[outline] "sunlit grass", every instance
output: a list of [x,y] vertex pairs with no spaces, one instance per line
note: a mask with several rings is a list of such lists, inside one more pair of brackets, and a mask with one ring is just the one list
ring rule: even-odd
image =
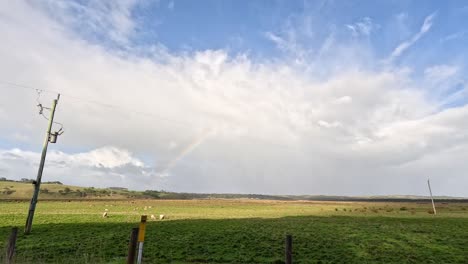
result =
[[[190,200],[182,201],[160,200],[122,201],[75,201],[67,202],[39,201],[32,234],[28,236],[21,234],[18,240],[18,250],[17,263],[125,263],[128,238],[132,227],[136,227],[141,215],[165,214],[166,220],[149,221],[145,249],[145,263],[282,263],[284,248],[284,236],[288,233],[293,234],[295,263],[315,263],[319,261],[333,263],[465,263],[468,258],[468,205],[460,203],[438,204],[438,216],[427,213],[432,206],[428,203],[382,203],[296,202],[241,200]],[[29,202],[0,202],[0,237],[7,239],[11,226],[23,227]],[[102,218],[104,209],[108,209],[109,218]]]

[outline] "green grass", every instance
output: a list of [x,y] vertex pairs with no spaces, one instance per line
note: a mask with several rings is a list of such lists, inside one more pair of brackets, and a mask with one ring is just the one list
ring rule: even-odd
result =
[[[67,185],[44,183],[41,186],[40,199],[81,199],[82,193],[86,193],[86,198],[97,199],[126,199],[130,196],[138,195],[141,196],[141,193],[130,191],[112,190],[108,189],[90,188]],[[8,181],[0,181],[0,199],[6,200],[23,199],[29,200],[32,196],[34,187],[31,183]]]
[[[125,263],[128,239],[132,227],[136,227],[141,214],[165,214],[169,219],[162,221],[148,221],[144,255],[145,263],[282,263],[284,251],[284,238],[287,233],[293,235],[294,263],[468,263],[468,204],[439,204],[437,217],[427,213],[431,204],[401,203],[341,203],[279,202],[240,200],[198,200],[182,201],[137,200],[133,201],[97,201],[39,202],[32,232],[28,237],[20,233],[17,244],[17,263]],[[0,239],[0,248],[4,248],[11,226],[19,226],[21,231],[25,221],[28,202],[0,202]],[[100,216],[107,207],[110,217],[105,219]]]

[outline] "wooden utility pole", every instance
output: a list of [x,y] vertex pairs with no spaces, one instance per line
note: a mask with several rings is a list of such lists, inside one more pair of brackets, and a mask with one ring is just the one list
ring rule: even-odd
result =
[[286,235],[285,256],[285,263],[288,264],[292,264],[292,235]]
[[16,241],[17,237],[18,229],[17,227],[13,227],[11,233],[7,246],[5,263],[7,264],[11,264],[15,262],[13,260],[15,253]]
[[29,234],[31,231],[33,219],[40,189],[40,187],[47,151],[49,140],[50,142],[51,132],[56,106],[60,97],[59,93],[56,99],[53,100],[52,107],[50,113],[49,122],[44,142],[38,171],[36,180],[32,182],[34,186],[34,191],[33,196],[31,200],[24,232],[25,234]]
[[128,252],[127,260],[127,264],[134,264],[135,262],[136,250],[137,246],[137,242],[138,238],[139,228],[133,228],[130,236]]
[[436,215],[436,210],[434,201],[432,193],[430,184],[430,180],[428,178],[428,181],[427,181],[430,194],[431,198],[432,204],[434,215]]

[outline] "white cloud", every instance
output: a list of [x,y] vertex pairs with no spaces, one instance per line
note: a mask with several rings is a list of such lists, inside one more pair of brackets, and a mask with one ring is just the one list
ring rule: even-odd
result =
[[37,7],[42,9],[61,24],[65,26],[74,28],[78,31],[86,34],[102,36],[120,44],[127,44],[129,39],[134,32],[136,25],[132,17],[132,10],[137,4],[137,0],[127,0],[105,1],[94,0],[78,1],[58,1],[48,0],[44,2],[33,2]]
[[431,81],[437,82],[445,80],[452,77],[456,75],[459,69],[457,66],[449,65],[435,65],[424,70],[425,77]]
[[29,137],[23,134],[19,133],[14,133],[12,136],[13,139],[20,142],[27,142],[31,139]]
[[265,33],[265,37],[271,41],[281,50],[286,53],[294,55],[297,59],[303,59],[303,58],[305,51],[302,46],[299,45],[296,40],[294,30],[290,30],[286,32],[284,37],[277,34],[271,32],[267,32]]
[[433,24],[433,21],[436,15],[436,13],[432,13],[431,15],[427,16],[424,20],[423,24],[420,29],[419,32],[412,37],[408,40],[401,43],[394,49],[390,56],[390,59],[394,59],[398,57],[405,51],[413,45],[423,36],[430,30]]
[[334,103],[337,104],[347,104],[352,102],[352,98],[349,96],[343,96],[341,97],[340,97],[334,100]]
[[352,35],[356,37],[361,36],[369,36],[375,31],[380,28],[380,25],[374,23],[370,17],[364,17],[355,23],[351,24],[346,24],[345,26],[351,31]]
[[[160,176],[156,173],[154,168],[146,166],[143,162],[133,157],[129,151],[113,147],[103,147],[88,152],[72,154],[52,150],[47,154],[46,166],[43,178],[46,181],[61,181],[66,183],[87,186],[92,182],[94,186],[102,187],[119,186],[128,186],[134,189],[144,189],[145,185],[140,184],[142,181],[162,187],[162,181]],[[17,149],[3,150],[0,149],[0,166],[3,176],[12,179],[29,178],[34,180],[40,158],[40,153]]]
[[71,159],[79,163],[86,164],[90,166],[109,168],[109,169],[122,166],[128,164],[137,167],[143,167],[144,164],[139,160],[132,157],[130,152],[113,147],[106,147],[91,151],[87,153],[76,154],[71,156]]
[[[376,194],[425,192],[424,180],[426,173],[421,161],[434,154],[446,161],[452,154],[465,152],[468,114],[466,107],[442,111],[437,106],[405,69],[388,71],[363,68],[361,63],[370,57],[358,47],[338,46],[331,40],[318,61],[308,55],[299,66],[286,59],[255,61],[245,54],[230,56],[225,50],[205,50],[179,54],[173,53],[159,45],[136,55],[132,49],[117,53],[83,40],[67,23],[61,24],[47,12],[20,1],[0,5],[0,34],[9,36],[0,47],[0,72],[10,81],[63,92],[58,105],[56,120],[65,124],[65,132],[56,144],[51,146],[44,178],[61,180],[72,184],[108,186],[117,184],[140,189],[169,189],[179,191],[275,193]],[[39,149],[46,123],[37,113],[35,92],[0,84],[0,90],[9,96],[0,97],[0,113],[7,113],[0,124],[0,137],[6,139],[15,132],[30,139],[27,149]],[[0,169],[8,170],[11,177],[34,177],[39,157],[37,152],[3,149]],[[289,37],[272,33],[266,35],[275,43],[298,54],[316,54],[295,43],[295,34],[291,31]],[[459,182],[441,182],[438,193],[461,195],[466,191]],[[428,32],[433,18],[428,17],[420,32]],[[54,95],[45,93],[39,100],[46,105]],[[91,22],[101,31],[110,22]],[[444,178],[445,174],[441,172],[430,176],[436,182]],[[459,175],[468,168],[460,162],[455,173]],[[70,12],[58,8],[59,17]],[[18,141],[8,140],[6,144],[19,145]],[[122,33],[124,39],[131,33],[131,29]],[[463,149],[458,152],[450,151],[457,146]],[[87,150],[76,154],[73,149]],[[31,30],[31,24],[42,30]]]
[[175,2],[174,1],[170,1],[168,4],[167,8],[170,10],[173,10],[175,6]]
[[448,35],[440,39],[440,42],[443,43],[448,41],[452,41],[463,37],[467,35],[468,31],[461,31],[451,34]]
[[335,128],[340,126],[342,125],[338,122],[335,122],[337,121],[331,123],[326,121],[320,120],[316,123],[320,126],[326,128]]

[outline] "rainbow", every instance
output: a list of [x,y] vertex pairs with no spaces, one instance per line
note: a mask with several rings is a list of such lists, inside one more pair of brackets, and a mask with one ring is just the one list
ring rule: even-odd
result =
[[207,130],[202,134],[185,147],[175,158],[171,160],[163,171],[162,175],[167,175],[169,171],[173,169],[182,159],[193,151],[204,142],[206,141],[213,131],[213,129],[209,129],[211,130]]

